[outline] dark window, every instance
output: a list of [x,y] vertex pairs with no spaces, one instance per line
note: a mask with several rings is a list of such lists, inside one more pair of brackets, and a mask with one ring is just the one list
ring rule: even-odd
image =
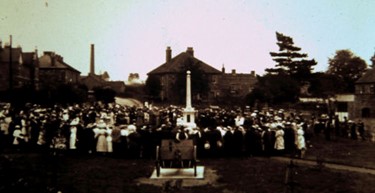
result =
[[340,112],[348,112],[348,104],[345,102],[338,102],[337,105],[337,111]]
[[362,118],[368,118],[372,115],[371,114],[370,108],[363,108],[361,112],[362,114]]

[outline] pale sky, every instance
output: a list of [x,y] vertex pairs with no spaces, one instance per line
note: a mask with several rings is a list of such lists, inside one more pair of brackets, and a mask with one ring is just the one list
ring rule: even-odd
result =
[[227,73],[234,69],[239,73],[248,73],[253,70],[262,76],[265,68],[275,67],[275,63],[270,56],[269,51],[278,51],[275,32],[277,31],[293,38],[295,45],[301,47],[303,53],[307,53],[310,59],[315,59],[318,63],[314,71],[326,71],[328,64],[328,58],[332,58],[337,50],[348,49],[369,63],[375,51],[375,0],[274,0],[270,1],[250,0],[106,0],[0,0],[0,38],[4,44],[9,42],[9,35],[13,35],[13,46],[20,45],[26,53],[32,51],[37,47],[40,57],[43,51],[53,51],[64,57],[64,61],[80,71],[84,76],[89,72],[90,45],[95,43],[95,54],[96,74],[107,70],[112,80],[127,80],[129,73],[139,73],[142,79],[146,79],[147,73],[165,62],[165,51],[167,46],[171,47],[173,57],[185,51],[187,47],[193,47],[197,58],[220,70],[224,63]]

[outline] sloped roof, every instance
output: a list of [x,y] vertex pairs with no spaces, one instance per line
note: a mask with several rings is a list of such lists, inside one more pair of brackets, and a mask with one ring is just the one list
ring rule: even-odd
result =
[[209,65],[194,57],[190,54],[186,52],[183,52],[171,59],[172,60],[161,65],[155,69],[149,72],[148,75],[157,74],[172,74],[181,72],[184,68],[186,66],[199,64],[201,65],[200,67],[203,72],[207,74],[219,74],[222,72],[218,70]]
[[87,79],[91,79],[99,83],[103,83],[103,85],[105,81],[106,80],[102,79],[99,75],[91,74],[91,73],[87,75],[89,76],[81,76],[80,79],[81,81],[85,81]]
[[63,61],[61,57],[59,56],[61,59],[57,58],[59,57],[55,58],[54,66],[53,64],[52,66],[52,62],[53,58],[52,56],[48,54],[45,54],[39,58],[39,68],[42,69],[69,69],[76,72],[80,73],[81,72],[72,67]]
[[356,81],[357,84],[370,83],[375,83],[375,68],[374,68],[367,70],[367,71],[361,78]]

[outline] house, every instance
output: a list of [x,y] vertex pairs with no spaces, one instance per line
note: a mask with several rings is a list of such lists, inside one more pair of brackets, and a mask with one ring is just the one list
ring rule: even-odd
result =
[[[202,61],[194,57],[194,52],[193,48],[189,47],[186,52],[183,52],[176,56],[172,58],[172,51],[170,47],[167,47],[166,54],[166,62],[161,65],[148,73],[148,76],[152,76],[157,77],[160,81],[162,89],[160,94],[160,98],[164,101],[176,102],[179,101],[178,96],[175,92],[174,84],[177,79],[178,74],[184,73],[188,66],[192,66],[199,65],[199,68],[209,81],[210,89],[208,96],[201,96],[199,97],[210,99],[208,98],[213,98],[218,91],[217,83],[222,72],[214,68]],[[196,98],[197,96],[193,94],[192,98]]]
[[21,88],[27,86],[33,88],[37,88],[38,76],[38,72],[36,68],[37,62],[36,58],[37,52],[33,52],[23,53],[21,47],[13,48],[9,45],[3,47],[0,41],[0,69],[1,67],[0,76],[0,91],[6,91],[10,89],[16,89]]
[[242,98],[244,97],[251,92],[254,87],[256,82],[257,82],[257,78],[255,74],[255,71],[251,71],[249,74],[245,73],[236,73],[236,70],[232,69],[231,73],[225,73],[225,69],[223,65],[222,71],[222,75],[220,79],[220,87],[221,93],[225,94],[230,97],[238,98]]
[[209,103],[217,103],[222,98],[230,96],[239,97],[243,97],[250,92],[256,81],[256,77],[254,72],[251,74],[236,74],[234,70],[231,74],[226,74],[224,70],[220,71],[199,59],[194,56],[194,51],[192,47],[187,48],[186,52],[183,52],[172,58],[172,51],[170,47],[167,47],[166,52],[166,61],[162,64],[148,73],[149,77],[153,76],[160,80],[161,86],[160,98],[164,101],[174,102],[178,101],[178,96],[174,87],[178,75],[185,72],[187,66],[199,65],[199,69],[208,81],[209,89],[206,95],[202,96],[192,93],[193,99],[200,99]]
[[375,68],[370,69],[356,82],[355,87],[354,104],[354,108],[350,111],[351,116],[350,116],[352,120],[356,120],[360,119],[364,122],[367,129],[372,133],[375,138]]
[[78,84],[80,79],[80,71],[77,70],[66,63],[61,56],[50,51],[45,51],[43,55],[39,58],[39,76],[40,86],[43,87],[53,87],[62,84]]

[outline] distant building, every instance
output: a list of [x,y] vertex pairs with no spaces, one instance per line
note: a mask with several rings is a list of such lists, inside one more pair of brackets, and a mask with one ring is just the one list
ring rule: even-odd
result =
[[23,53],[21,47],[13,48],[9,45],[3,47],[1,41],[0,44],[0,91],[6,91],[10,89],[14,89],[21,88],[26,86],[28,87],[38,89],[38,68],[37,53],[33,52]]
[[53,53],[55,52],[46,51],[39,59],[39,79],[41,87],[45,87],[56,86],[60,84],[79,84],[80,72],[66,63],[60,55]]
[[167,47],[166,52],[166,62],[148,73],[148,77],[153,76],[160,80],[162,88],[160,95],[160,99],[172,102],[178,101],[176,93],[172,85],[173,85],[176,80],[177,75],[181,73],[185,66],[193,65],[199,63],[201,72],[207,77],[210,90],[208,92],[207,96],[194,96],[193,92],[193,98],[199,98],[209,103],[213,103],[220,100],[220,98],[231,97],[243,97],[251,91],[256,81],[255,71],[249,74],[238,74],[233,70],[231,74],[226,74],[224,68],[220,71],[198,59],[194,55],[194,51],[192,47],[188,47],[186,52],[183,52],[172,58],[172,51],[170,47]]
[[91,44],[90,55],[90,71],[87,76],[81,76],[80,78],[80,82],[84,85],[90,90],[92,90],[97,87],[100,88],[105,88],[107,87],[112,89],[117,93],[124,93],[125,91],[125,85],[124,81],[110,81],[110,77],[107,71],[101,74],[97,75],[95,72],[95,49],[94,44]]
[[356,82],[355,89],[354,107],[350,113],[350,118],[354,120],[362,119],[365,124],[367,129],[369,129],[373,136],[375,141],[375,68],[370,69]]
[[219,82],[220,88],[221,93],[224,94],[234,97],[242,98],[252,91],[257,80],[255,73],[255,71],[251,71],[249,74],[245,73],[236,73],[236,70],[233,69],[231,73],[225,73],[225,69],[223,65],[222,71],[222,75]]

